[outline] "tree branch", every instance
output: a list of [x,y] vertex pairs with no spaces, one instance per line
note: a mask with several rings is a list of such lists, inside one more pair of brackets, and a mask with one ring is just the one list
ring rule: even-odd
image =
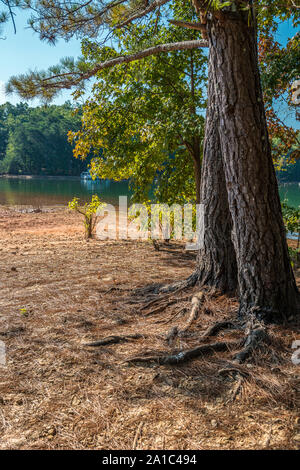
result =
[[173,25],[190,29],[195,30],[201,31],[202,32],[206,32],[206,27],[205,25],[201,23],[181,21],[173,20],[169,20],[169,23],[173,24]]
[[5,4],[8,8],[9,12],[12,22],[14,30],[15,35],[16,33],[16,26],[14,18],[14,14],[12,10],[11,3],[10,5],[10,0],[1,0],[3,4]]
[[[77,84],[82,81],[90,78],[95,75],[99,71],[107,68],[111,68],[117,65],[128,63],[145,58],[152,55],[156,55],[162,53],[180,50],[188,50],[200,47],[208,47],[208,42],[204,40],[192,40],[190,41],[185,41],[174,43],[161,44],[129,55],[113,58],[98,64],[88,71],[84,73],[80,72],[70,72],[48,77],[41,80],[41,81],[45,87],[58,85],[61,87],[69,87]],[[62,81],[58,83],[45,83],[54,79],[66,77],[75,75],[79,76],[78,78]]]
[[297,4],[292,0],[291,0],[292,6],[292,8],[299,9],[300,9],[300,6],[299,5],[295,5]]
[[144,16],[151,12],[157,8],[162,6],[170,1],[171,0],[154,0],[148,7],[136,13],[122,22],[116,25],[116,28],[120,28],[123,27]]

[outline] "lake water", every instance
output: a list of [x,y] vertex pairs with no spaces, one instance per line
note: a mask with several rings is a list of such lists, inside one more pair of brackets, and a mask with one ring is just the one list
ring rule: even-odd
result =
[[[63,178],[55,178],[51,179],[45,178],[10,178],[0,177],[0,205],[30,205],[36,207],[50,205],[65,205],[76,196],[83,201],[89,200],[92,194],[97,194],[104,202],[117,204],[119,195],[129,195],[128,182],[119,182],[107,181],[95,182],[77,179]],[[298,183],[280,185],[280,195],[281,199],[287,199],[290,205],[297,207],[300,205],[300,187]]]
[[92,195],[97,194],[104,202],[117,204],[119,195],[129,195],[128,182],[100,181],[96,182],[84,180],[67,178],[9,178],[2,177],[0,180],[0,204],[7,205],[30,205],[34,207],[52,205],[65,205],[76,196],[82,201],[86,201],[90,200]]
[[281,200],[287,199],[288,202],[290,206],[297,208],[299,208],[300,204],[300,183],[287,183],[279,185],[279,191]]

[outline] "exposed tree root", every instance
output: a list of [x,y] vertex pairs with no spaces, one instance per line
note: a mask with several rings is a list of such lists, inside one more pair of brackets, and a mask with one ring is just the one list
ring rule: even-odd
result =
[[200,310],[201,306],[202,306],[205,299],[204,293],[200,291],[199,293],[195,294],[192,298],[192,306],[190,315],[186,323],[182,329],[181,328],[180,334],[184,334],[190,327],[192,324],[198,317]]
[[158,240],[154,240],[154,239],[152,240],[153,244],[155,250],[158,251],[160,250],[160,246],[158,242],[156,241]]
[[240,376],[233,390],[232,389],[232,393],[231,400],[229,401],[234,401],[240,392],[242,387],[243,381],[244,383],[244,378],[241,376]]
[[185,280],[178,281],[174,283],[169,285],[159,284],[155,284],[149,285],[145,287],[136,289],[131,292],[134,297],[141,297],[141,301],[147,302],[149,300],[154,300],[157,295],[161,295],[160,300],[164,299],[167,294],[176,293],[188,288],[195,286],[198,280],[198,274],[199,273],[195,272]]
[[147,337],[145,335],[137,334],[131,334],[133,335],[115,336],[109,336],[94,342],[89,343],[85,343],[84,346],[97,347],[103,346],[106,345],[115,344],[123,342],[127,342],[133,339],[138,339]]
[[242,377],[249,377],[249,373],[248,373],[237,368],[229,367],[221,369],[218,371],[218,375],[225,375],[229,374],[230,375],[234,374],[235,376],[238,375]]
[[268,336],[267,331],[265,327],[260,325],[256,325],[258,326],[251,327],[249,332],[245,340],[243,349],[234,356],[233,360],[237,363],[242,363],[252,354],[254,350],[258,348],[260,344],[268,340]]
[[3,336],[8,337],[16,335],[25,331],[25,328],[23,327],[14,327],[9,330],[5,331],[0,331],[0,336]]
[[[161,305],[149,311],[144,314],[145,316],[149,316],[154,314],[159,313],[166,309],[169,306],[179,302],[182,302],[190,300],[190,296],[186,297],[178,298],[175,298],[167,300]],[[142,311],[149,307],[149,305],[154,305],[152,304],[156,303],[162,299],[159,298],[155,300],[154,300],[141,308],[140,311]]]
[[171,345],[176,337],[177,337],[178,333],[178,328],[179,327],[175,326],[170,329],[171,330],[167,333],[166,338],[166,339],[169,345]]
[[[266,341],[268,338],[267,332],[263,324],[253,324],[253,319],[249,322],[245,340],[226,342],[217,342],[210,344],[206,344],[190,349],[169,354],[161,352],[151,355],[143,355],[130,358],[124,361],[128,363],[148,363],[155,362],[160,365],[175,365],[183,363],[203,355],[208,355],[218,352],[232,350],[236,348],[242,348],[233,358],[233,362],[240,363],[245,361],[261,343]],[[173,297],[174,293],[178,293],[184,290],[195,286],[199,278],[198,273],[194,272],[190,277],[185,280],[166,286],[159,284],[155,284],[133,291],[133,296],[142,298],[132,298],[128,300],[134,303],[144,303],[140,308],[140,312],[147,311],[143,314],[147,316],[159,313],[166,309],[169,305],[189,300],[190,296],[178,298]],[[177,326],[172,327],[165,337],[170,347],[176,337],[184,336],[195,321],[205,300],[204,292],[200,291],[192,296],[192,304],[190,314],[185,324],[181,329]],[[242,329],[242,324],[233,321],[226,320],[216,323],[206,329],[200,338],[202,340],[217,335],[221,330],[236,329]],[[95,347],[110,344],[125,342],[144,337],[140,334],[124,336],[111,336],[85,345]],[[239,382],[237,388],[233,394],[235,398],[239,392],[243,381],[247,376],[236,368],[230,368],[219,371],[219,374],[232,373],[239,376]],[[172,320],[179,314],[177,313]],[[151,306],[155,307],[149,310]]]
[[173,327],[168,333],[166,337],[166,338],[168,342],[170,346],[174,340],[176,336],[184,336],[192,324],[197,318],[199,314],[201,306],[203,303],[205,298],[204,293],[200,291],[199,293],[195,294],[192,298],[192,306],[190,314],[188,319],[182,329],[180,329],[177,327]]
[[179,352],[175,354],[168,355],[146,356],[136,356],[128,359],[123,362],[130,363],[148,363],[155,362],[161,365],[176,365],[181,364],[188,361],[200,356],[212,354],[215,352],[231,350],[240,345],[239,340],[234,342],[222,342],[214,343],[207,345],[202,345],[198,347]]
[[174,320],[175,318],[180,317],[185,315],[188,310],[188,308],[186,307],[184,307],[180,309],[169,318],[166,320],[158,320],[154,322],[157,324],[167,324]]
[[[222,352],[234,349],[238,347],[245,346],[233,358],[234,362],[239,363],[244,362],[261,343],[266,341],[268,337],[266,329],[262,325],[252,328],[245,340],[240,340],[228,342],[218,342],[210,344],[201,345],[195,348],[182,351],[172,354],[164,354],[137,356],[127,359],[123,362],[130,363],[148,363],[155,362],[160,365],[178,365],[189,361],[200,356],[209,355],[218,352]],[[236,368],[231,367],[219,370],[218,375],[233,373],[240,376],[238,388],[233,391],[234,400],[238,393],[243,381],[249,374]],[[234,323],[224,321],[210,327],[204,334],[202,338],[214,335],[223,328],[237,327]],[[176,336],[180,335],[181,331],[175,325],[169,332],[166,338],[170,345]],[[195,312],[192,313],[187,324],[190,325],[195,317]],[[143,335],[136,335],[138,338]],[[199,304],[195,304],[199,309]],[[130,335],[131,337],[135,335]]]
[[233,329],[237,328],[237,325],[234,323],[230,321],[221,321],[223,322],[218,322],[211,326],[207,328],[207,330],[202,334],[201,338],[204,338],[214,336],[222,330],[227,329]]

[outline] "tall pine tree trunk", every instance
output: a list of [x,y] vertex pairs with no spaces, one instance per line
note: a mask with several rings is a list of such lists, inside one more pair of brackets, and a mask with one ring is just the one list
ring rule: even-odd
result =
[[195,139],[193,151],[194,169],[195,184],[196,196],[196,204],[199,204],[201,199],[200,193],[201,181],[201,155],[200,144],[199,139]]
[[[258,65],[255,29],[248,21],[248,14],[244,12],[224,12],[217,19],[214,15],[208,22],[208,31],[210,47],[210,78],[213,82],[219,119],[219,132],[228,196],[228,201],[233,223],[233,239],[237,261],[240,303],[240,315],[252,313],[262,320],[273,322],[280,322],[285,318],[296,314],[299,303],[299,296],[289,258],[276,178],[271,153],[266,123]],[[215,136],[208,137],[215,140],[210,145],[216,145]],[[203,173],[203,181],[207,177]]]
[[218,124],[218,111],[215,105],[215,95],[213,83],[212,63],[210,61],[209,65],[208,102],[205,129],[205,135],[201,181],[201,189],[200,200],[204,207],[204,247],[199,251],[198,258],[198,263],[199,279],[200,283],[215,287],[224,292],[235,292],[237,285],[237,271],[235,255],[233,244],[231,238],[232,225],[231,216],[229,210],[227,193],[221,153]]

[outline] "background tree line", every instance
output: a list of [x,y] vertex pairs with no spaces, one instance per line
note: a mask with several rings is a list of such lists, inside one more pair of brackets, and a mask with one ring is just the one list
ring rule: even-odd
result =
[[86,168],[87,163],[73,157],[72,146],[68,141],[67,134],[70,130],[75,132],[79,130],[81,123],[81,110],[78,106],[75,114],[72,104],[68,102],[60,106],[51,105],[51,106],[30,107],[25,103],[14,105],[7,103],[0,106],[0,173],[4,174],[57,175],[68,175],[73,176],[78,175]]
[[278,180],[281,182],[300,182],[300,160],[298,160],[293,164],[285,161],[280,171],[277,172]]

